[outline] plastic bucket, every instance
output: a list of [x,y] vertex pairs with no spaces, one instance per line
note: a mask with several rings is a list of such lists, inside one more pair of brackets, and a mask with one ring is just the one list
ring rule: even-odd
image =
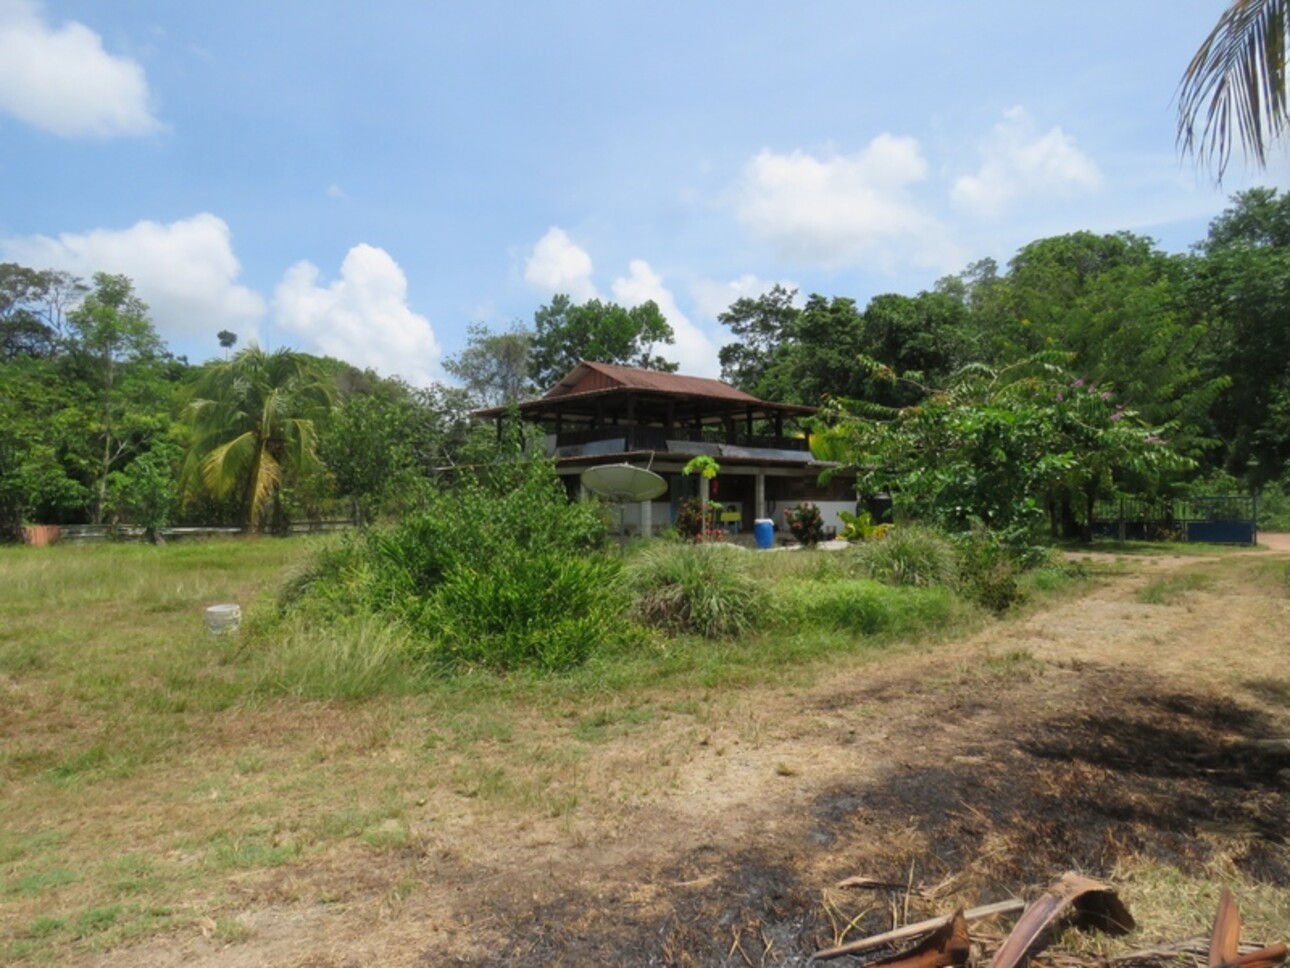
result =
[[212,634],[219,634],[235,630],[240,626],[241,616],[240,606],[236,604],[219,604],[205,608],[205,618],[207,627]]
[[772,519],[759,518],[754,521],[754,534],[756,547],[760,549],[769,549],[773,547],[774,543],[774,523]]

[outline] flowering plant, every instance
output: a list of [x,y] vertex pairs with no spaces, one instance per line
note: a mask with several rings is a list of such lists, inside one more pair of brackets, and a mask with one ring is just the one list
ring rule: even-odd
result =
[[796,539],[804,545],[812,546],[822,541],[824,529],[823,518],[817,506],[809,501],[804,501],[795,508],[788,508],[784,510],[785,522]]

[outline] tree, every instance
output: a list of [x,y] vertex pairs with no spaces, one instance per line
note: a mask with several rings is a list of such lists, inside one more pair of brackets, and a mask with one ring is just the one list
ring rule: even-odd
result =
[[[1024,534],[1039,528],[1047,510],[1055,527],[1074,524],[1076,507],[1089,522],[1096,499],[1118,484],[1150,489],[1160,484],[1168,473],[1191,465],[1166,444],[1166,428],[1150,427],[1116,399],[1112,389],[1072,377],[1063,367],[1069,355],[1049,351],[1000,369],[972,363],[954,374],[943,388],[930,392],[915,405],[892,409],[861,404],[833,405],[828,440],[857,471],[861,493],[892,493],[902,514],[960,531],[978,520],[992,528]],[[895,378],[889,369],[869,360],[866,366],[876,377]]]
[[657,343],[674,343],[673,330],[653,300],[629,309],[595,299],[582,304],[573,304],[567,295],[560,294],[535,312],[530,374],[540,389],[552,386],[582,360],[594,361],[674,372],[678,366],[653,352]]
[[424,485],[436,471],[452,462],[454,453],[464,444],[473,423],[466,414],[471,405],[461,390],[436,385],[426,388],[411,388],[397,380],[383,380],[368,392],[350,393],[325,422],[320,434],[319,453],[334,477],[337,493],[349,501],[353,520],[361,528],[382,512],[403,510],[424,497]]
[[1219,182],[1222,178],[1237,141],[1261,168],[1265,166],[1267,145],[1285,132],[1290,116],[1286,90],[1286,54],[1290,23],[1290,4],[1285,0],[1235,0],[1225,10],[1190,62],[1179,86],[1178,142],[1184,153],[1192,153],[1214,169]]
[[778,285],[755,299],[743,297],[718,316],[718,320],[729,328],[737,338],[735,342],[723,346],[719,352],[722,380],[756,396],[766,396],[763,384],[766,373],[781,350],[795,339],[801,310],[793,306],[798,291]]
[[161,531],[171,523],[179,505],[179,496],[176,480],[176,469],[182,457],[182,449],[172,441],[160,440],[146,453],[133,460],[122,471],[114,471],[109,478],[109,489],[116,512],[131,523],[142,527],[146,538],[154,544],[164,543]]
[[132,282],[125,276],[99,273],[94,276],[94,288],[68,317],[71,333],[71,363],[78,368],[93,399],[92,418],[87,428],[97,442],[97,455],[91,470],[93,499],[92,522],[102,523],[107,503],[108,478],[113,471],[135,455],[146,450],[150,439],[165,429],[169,421],[169,389],[160,363],[165,349],[147,314],[147,307],[134,292]]
[[467,348],[458,355],[445,360],[444,369],[462,382],[476,404],[481,407],[503,406],[518,402],[534,393],[534,385],[529,377],[533,342],[533,333],[516,324],[507,332],[493,332],[482,324],[471,324],[468,328]]
[[55,362],[40,358],[22,358],[0,363],[0,541],[21,541],[21,525],[30,520],[54,524],[74,517],[85,507],[89,495],[83,483],[69,469],[67,458],[69,437],[75,443],[81,435],[75,425],[79,402],[72,387],[63,379]]
[[1250,476],[1255,485],[1281,477],[1290,467],[1290,352],[1290,244],[1290,196],[1270,189],[1257,189],[1236,195],[1233,205],[1212,223],[1208,239],[1200,247],[1192,278],[1193,296],[1209,330],[1203,361],[1212,377],[1225,379],[1225,388],[1211,410],[1217,434],[1226,444],[1227,470],[1239,477]]
[[217,333],[217,337],[220,347],[225,349],[226,360],[229,352],[237,342],[238,337],[234,332],[227,330],[222,330]]
[[183,482],[189,491],[203,489],[218,499],[236,493],[243,509],[243,520],[247,530],[256,530],[270,501],[278,495],[288,475],[318,468],[316,419],[330,410],[332,390],[304,355],[285,349],[269,353],[253,345],[235,354],[231,360],[208,365],[197,381],[184,415],[193,432],[183,471]]
[[0,267],[0,360],[10,360],[20,356],[53,357],[65,335],[64,326],[67,309],[82,298],[88,290],[77,278],[67,273],[49,270],[39,271],[12,263],[2,263]]

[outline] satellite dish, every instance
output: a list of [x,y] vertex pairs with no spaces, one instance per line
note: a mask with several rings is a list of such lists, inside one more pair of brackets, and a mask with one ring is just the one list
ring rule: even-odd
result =
[[652,471],[624,463],[593,466],[581,474],[581,482],[588,490],[611,501],[627,503],[651,500],[665,493],[669,487],[666,480]]

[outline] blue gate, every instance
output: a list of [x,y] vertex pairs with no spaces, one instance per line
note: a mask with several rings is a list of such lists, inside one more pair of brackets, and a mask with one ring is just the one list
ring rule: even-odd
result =
[[1253,495],[1226,495],[1167,500],[1122,499],[1096,502],[1091,530],[1094,536],[1123,540],[1178,541],[1248,545],[1257,544],[1256,499]]

